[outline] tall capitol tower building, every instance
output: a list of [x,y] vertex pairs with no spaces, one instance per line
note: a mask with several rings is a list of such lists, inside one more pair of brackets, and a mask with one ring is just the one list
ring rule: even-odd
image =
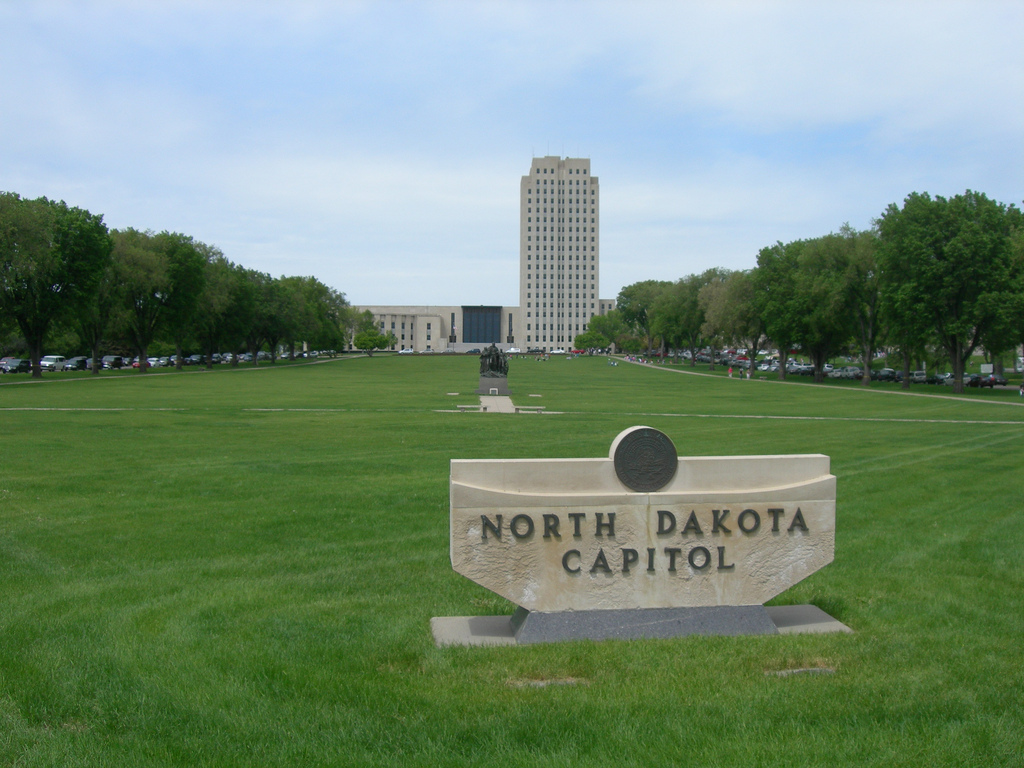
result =
[[605,311],[599,299],[600,231],[600,192],[598,178],[590,174],[590,159],[550,157],[533,158],[530,174],[521,178],[520,202],[520,338],[525,338],[525,346],[549,349],[556,347],[570,348],[576,335],[586,331],[590,318]]
[[[354,310],[371,314],[378,331],[393,333],[395,341],[391,349],[397,352],[443,352],[479,354],[481,349],[493,343],[503,350],[551,352],[558,349],[572,350],[576,337],[587,331],[592,316],[606,314],[615,308],[615,299],[600,299],[599,286],[600,245],[599,228],[600,193],[598,179],[590,175],[590,159],[551,156],[532,159],[530,174],[520,179],[520,251],[518,307],[466,303],[459,305],[358,305]],[[346,346],[354,352],[354,337]]]

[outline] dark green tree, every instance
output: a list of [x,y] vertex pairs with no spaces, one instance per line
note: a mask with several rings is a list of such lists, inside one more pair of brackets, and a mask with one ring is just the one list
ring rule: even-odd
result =
[[752,275],[755,289],[755,300],[765,324],[766,332],[779,351],[779,379],[785,380],[789,352],[795,342],[797,327],[801,320],[799,306],[796,300],[796,291],[799,257],[804,247],[804,241],[794,241],[785,245],[780,242],[760,250],[757,259],[758,266]]
[[810,358],[814,366],[815,382],[823,381],[825,362],[849,346],[854,334],[852,296],[848,288],[849,258],[844,238],[840,235],[832,234],[805,242],[798,259],[795,281],[794,303],[795,309],[794,320],[795,340]]
[[726,284],[731,273],[721,269],[711,269],[702,274],[699,279],[701,285],[697,294],[698,313],[702,321],[699,334],[702,341],[712,347],[709,370],[714,370],[716,358],[721,346],[733,343],[733,320],[729,315],[730,310],[727,304]]
[[374,351],[387,349],[395,344],[397,340],[394,334],[390,331],[382,332],[378,329],[371,329],[358,332],[355,336],[354,340],[354,344],[356,348],[367,353],[371,357]]
[[204,262],[203,269],[204,275],[202,288],[197,298],[194,320],[194,334],[204,353],[207,368],[212,368],[212,355],[226,345],[231,346],[231,338],[228,331],[231,320],[230,310],[235,282],[235,267],[218,248],[197,243],[197,248],[203,256]]
[[107,340],[112,326],[112,319],[119,310],[120,296],[113,263],[108,261],[94,289],[89,296],[84,297],[82,302],[76,310],[75,324],[81,343],[88,347],[91,353],[91,374],[98,375],[101,368],[101,349],[103,342]]
[[144,362],[147,356],[147,351],[157,335],[170,292],[169,265],[163,245],[152,232],[141,232],[131,228],[123,230],[115,230],[111,233],[114,245],[112,254],[114,274],[118,284],[121,300],[120,327],[125,337],[140,359],[140,372],[145,372]]
[[42,377],[39,362],[48,332],[55,323],[71,322],[78,309],[91,297],[110,255],[111,241],[101,216],[44,198],[27,200],[14,193],[0,193],[0,313],[14,320],[23,335],[31,356],[33,377]]
[[766,340],[765,323],[757,305],[755,283],[752,271],[736,271],[727,274],[723,281],[710,283],[707,290],[700,293],[706,317],[705,325],[710,335],[716,335],[738,345],[747,348],[751,367],[755,364],[758,351]]
[[1014,257],[1013,238],[1020,221],[1020,210],[989,199],[983,194],[969,191],[949,199],[916,192],[907,197],[902,207],[891,204],[879,220],[880,244],[879,256],[886,300],[894,305],[887,310],[895,323],[905,322],[916,313],[921,321],[913,320],[908,328],[894,327],[897,337],[918,328],[918,322],[931,330],[953,366],[954,392],[962,394],[964,371],[971,354],[988,339],[997,347],[1014,323],[1014,312],[1019,303],[1020,263]]
[[612,310],[603,315],[594,315],[588,323],[587,330],[599,334],[604,340],[600,346],[610,348],[618,345],[618,340],[628,335],[628,328],[619,310]]
[[862,385],[870,385],[870,373],[875,353],[882,339],[885,326],[882,317],[882,298],[880,272],[877,261],[878,231],[856,231],[845,223],[838,234],[847,253],[847,286],[854,323],[854,334],[860,351],[863,364]]
[[655,340],[651,325],[651,311],[659,296],[672,284],[666,281],[646,280],[624,287],[620,292],[617,299],[616,307],[625,322],[634,329],[650,352],[655,345]]
[[[206,248],[189,237],[179,233],[162,232],[155,237],[158,245],[162,250],[167,266],[167,290],[162,309],[162,329],[168,339],[174,344],[177,358],[176,368],[180,369],[183,364],[183,349],[189,338],[195,335],[198,302],[205,278]],[[144,370],[145,360],[140,358],[140,370]]]
[[699,275],[691,274],[668,286],[657,298],[652,309],[652,331],[664,339],[666,344],[675,349],[687,349],[690,353],[691,366],[696,366],[696,353],[704,344],[702,329],[704,322],[704,313],[699,301],[699,295],[702,288],[719,274],[719,270],[713,268]]
[[581,350],[586,350],[589,354],[591,350],[604,348],[608,346],[609,342],[603,335],[591,329],[576,336],[573,343],[574,349]]
[[339,349],[344,345],[349,325],[349,307],[344,295],[312,277],[289,277],[283,279],[293,297],[295,321],[292,325],[288,341],[290,356],[294,356],[295,349],[298,343],[305,342],[317,349]]

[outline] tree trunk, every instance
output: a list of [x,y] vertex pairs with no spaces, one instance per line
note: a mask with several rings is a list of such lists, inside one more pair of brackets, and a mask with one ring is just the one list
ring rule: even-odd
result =
[[861,381],[862,386],[869,386],[871,381],[870,375],[873,358],[873,351],[870,345],[865,345],[862,351],[862,361],[864,366]]
[[902,349],[903,365],[903,379],[901,383],[901,388],[907,390],[911,389],[910,388],[911,355],[909,349]]
[[966,361],[962,352],[962,344],[957,340],[951,355],[953,367],[953,374],[954,378],[953,391],[954,394],[964,394],[964,374]]
[[91,373],[94,375],[98,375],[101,367],[101,359],[99,355],[99,339],[95,339],[92,345],[92,352]]
[[175,347],[176,351],[176,361],[175,366],[176,370],[181,371],[183,367],[184,363],[183,356],[183,349],[180,343],[176,343]]
[[822,383],[824,378],[824,372],[823,368],[825,361],[825,353],[820,351],[812,351],[811,357],[814,367],[814,383]]
[[786,381],[786,370],[789,358],[788,349],[783,349],[780,345],[779,352],[779,369],[778,373],[780,381]]
[[29,345],[31,364],[31,377],[35,379],[42,379],[42,370],[40,366],[40,362],[42,355],[42,339],[41,336],[32,340]]

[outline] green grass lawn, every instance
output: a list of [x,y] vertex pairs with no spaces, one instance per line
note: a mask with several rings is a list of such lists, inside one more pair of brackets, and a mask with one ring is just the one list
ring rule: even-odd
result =
[[[0,766],[424,765],[579,766],[735,765],[1008,766],[1024,764],[1024,409],[1016,393],[972,393],[960,399],[929,387],[899,392],[707,377],[592,359],[512,360],[510,383],[514,401],[559,412],[537,416],[442,412],[473,400],[479,362],[470,356],[377,356],[300,365],[0,383],[0,411],[6,427],[0,457]],[[637,423],[668,433],[681,455],[825,452],[838,479],[836,561],[776,599],[775,603],[815,603],[851,627],[855,634],[579,643],[501,648],[435,648],[429,629],[431,616],[512,614],[513,606],[453,572],[448,561],[448,463],[451,458],[605,457],[617,432]],[[772,671],[826,667],[833,673],[775,676]]]

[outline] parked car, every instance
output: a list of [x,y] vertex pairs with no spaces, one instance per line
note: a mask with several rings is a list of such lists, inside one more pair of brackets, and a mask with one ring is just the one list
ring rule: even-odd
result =
[[414,350],[411,348],[406,348],[399,350],[398,354],[403,355],[407,355],[414,354]]
[[966,377],[964,383],[966,387],[981,388],[987,387],[994,388],[994,382],[986,376],[984,377],[978,374],[970,374],[969,377]]
[[40,369],[47,371],[61,371],[64,367],[65,357],[58,355],[47,355],[40,359]]
[[946,381],[952,379],[952,374],[948,373],[938,373],[930,375],[927,379],[925,383],[935,385],[941,385],[946,383]]
[[926,371],[920,370],[911,372],[909,381],[912,383],[925,383],[927,379],[927,375]]
[[101,367],[106,370],[118,369],[122,367],[123,361],[120,356],[108,355],[101,358]]
[[86,363],[88,358],[81,356],[76,356],[65,360],[63,370],[85,370],[87,367]]
[[185,359],[185,365],[193,365],[197,366],[205,364],[205,359],[204,355],[198,354],[194,354]]
[[972,375],[970,382],[968,382],[968,386],[977,387],[981,388],[985,387],[994,388],[995,385],[1007,386],[1008,382],[1005,377],[993,373],[985,375]]
[[885,382],[890,382],[895,380],[896,371],[891,368],[882,368],[875,371],[874,369],[871,374],[872,379]]
[[31,360],[26,358],[19,359],[17,358],[10,358],[5,364],[3,369],[4,373],[12,373],[31,372]]

